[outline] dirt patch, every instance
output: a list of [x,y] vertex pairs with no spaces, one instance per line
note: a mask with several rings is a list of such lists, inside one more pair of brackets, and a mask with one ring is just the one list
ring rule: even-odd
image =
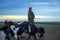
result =
[[46,32],[46,33],[44,37],[44,40],[60,40],[60,29],[53,29],[48,31],[47,29]]

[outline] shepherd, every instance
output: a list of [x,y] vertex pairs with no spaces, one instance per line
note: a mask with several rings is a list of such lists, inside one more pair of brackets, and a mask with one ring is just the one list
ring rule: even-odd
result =
[[29,7],[28,16],[28,21],[30,24],[34,24],[34,19],[35,17],[33,11],[32,12],[32,7]]

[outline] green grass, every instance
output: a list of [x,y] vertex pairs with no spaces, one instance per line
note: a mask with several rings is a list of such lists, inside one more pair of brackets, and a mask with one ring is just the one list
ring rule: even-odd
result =
[[60,28],[60,25],[45,25],[45,29],[47,30],[58,29]]
[[43,26],[45,29],[46,30],[58,29],[60,29],[60,25],[50,24],[35,24],[38,29],[40,26]]

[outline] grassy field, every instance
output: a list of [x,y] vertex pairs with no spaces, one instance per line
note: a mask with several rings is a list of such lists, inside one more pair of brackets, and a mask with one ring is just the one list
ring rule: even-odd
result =
[[56,29],[60,29],[60,25],[54,24],[35,24],[38,29],[41,25],[42,26],[47,30]]
[[[60,25],[56,24],[45,24],[41,23],[43,24],[37,23],[35,23],[35,24],[38,29],[41,25],[42,26],[46,29],[45,30],[44,40],[60,40]],[[4,23],[0,23],[1,26],[5,24]]]

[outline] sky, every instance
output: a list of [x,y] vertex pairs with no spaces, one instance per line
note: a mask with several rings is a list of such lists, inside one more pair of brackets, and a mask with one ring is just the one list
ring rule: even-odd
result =
[[56,22],[60,22],[60,0],[0,0],[0,19],[3,20],[7,19],[6,20],[8,19],[11,20],[11,19],[15,19],[18,20],[16,19],[21,20],[25,20],[23,19],[27,20],[27,16],[29,7],[32,7],[33,9],[33,11],[35,15],[35,21],[42,22],[54,22],[52,21]]

